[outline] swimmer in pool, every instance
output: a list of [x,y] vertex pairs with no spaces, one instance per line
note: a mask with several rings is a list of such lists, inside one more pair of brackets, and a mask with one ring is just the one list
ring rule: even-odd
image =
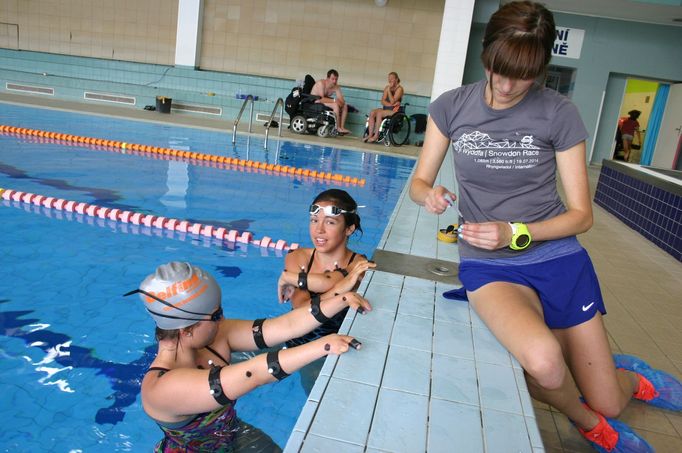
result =
[[[309,231],[313,248],[299,248],[286,255],[285,268],[280,277],[278,284],[278,295],[280,302],[290,300],[294,310],[303,307],[309,308],[313,299],[333,297],[336,293],[356,290],[364,273],[376,265],[348,247],[348,238],[361,229],[357,203],[346,191],[338,189],[329,189],[319,194],[313,201],[309,209]],[[325,335],[338,332],[348,310],[344,309],[322,325],[304,336],[287,341],[287,346],[293,346],[303,344]],[[309,393],[322,365],[321,360],[301,371],[301,377],[304,388]]]
[[156,452],[195,451],[242,451],[248,446],[249,451],[282,451],[268,436],[238,419],[234,408],[237,398],[262,385],[280,380],[309,363],[331,354],[343,354],[351,348],[359,349],[350,336],[330,334],[303,345],[286,349],[274,349],[239,363],[230,364],[231,353],[235,351],[251,351],[274,347],[292,338],[306,334],[339,312],[351,308],[365,312],[371,310],[370,304],[355,292],[346,291],[277,317],[252,321],[223,318],[221,290],[212,276],[202,269],[183,262],[172,262],[160,266],[140,284],[140,288],[129,292],[125,296],[137,293],[156,324],[157,354],[141,383],[141,397],[144,410],[161,428],[165,436],[156,446]]

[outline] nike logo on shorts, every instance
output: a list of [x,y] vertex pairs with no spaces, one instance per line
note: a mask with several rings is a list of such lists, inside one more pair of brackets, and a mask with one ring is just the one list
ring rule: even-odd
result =
[[589,310],[594,304],[596,302],[593,302],[587,305],[583,305],[582,307],[582,311],[585,312]]

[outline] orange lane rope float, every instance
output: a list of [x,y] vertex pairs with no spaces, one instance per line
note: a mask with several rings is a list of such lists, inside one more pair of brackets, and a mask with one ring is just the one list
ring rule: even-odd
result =
[[207,224],[193,223],[183,220],[112,208],[103,207],[91,204],[8,189],[0,189],[0,199],[25,203],[61,211],[73,212],[87,216],[144,226],[192,234],[225,241],[232,243],[238,243],[251,244],[256,246],[278,250],[293,250],[300,246],[296,243],[288,244],[283,240],[274,240],[267,236],[256,240],[251,232],[232,230]]
[[125,154],[144,155],[167,160],[181,160],[198,165],[235,170],[311,178],[343,184],[364,186],[366,182],[364,178],[353,177],[336,173],[312,170],[288,166],[203,153],[194,152],[161,147],[67,134],[5,125],[0,125],[0,133],[36,137],[42,140],[52,141],[56,143],[87,147],[97,147],[101,149],[118,152]]

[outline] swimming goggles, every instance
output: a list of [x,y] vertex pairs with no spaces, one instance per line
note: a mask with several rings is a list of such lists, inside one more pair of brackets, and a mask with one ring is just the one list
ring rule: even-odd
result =
[[123,295],[123,298],[134,294],[141,293],[163,304],[176,310],[178,310],[188,314],[202,316],[208,316],[208,319],[202,318],[191,318],[174,316],[156,312],[145,307],[149,312],[157,316],[172,319],[195,321],[211,321],[215,322],[220,321],[223,317],[223,311],[222,306],[219,306],[218,310],[213,313],[202,313],[186,310],[176,306],[148,292],[140,289],[136,289]]
[[335,217],[347,213],[355,213],[355,210],[350,211],[344,210],[335,206],[331,205],[327,206],[321,206],[316,204],[312,204],[309,209],[310,215],[316,215],[321,211],[327,216]]

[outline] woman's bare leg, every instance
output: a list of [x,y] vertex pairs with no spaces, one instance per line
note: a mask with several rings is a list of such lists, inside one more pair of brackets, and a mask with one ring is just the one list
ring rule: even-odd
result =
[[563,349],[566,361],[581,392],[589,406],[609,418],[616,418],[626,406],[639,386],[639,379],[636,374],[629,371],[616,369],[601,314],[597,313],[592,319],[576,326],[566,329],[558,329],[553,331]]
[[562,354],[561,344],[544,322],[541,305],[537,295],[532,289],[521,285],[503,282],[494,282],[485,285],[477,290],[468,294],[471,305],[497,338],[521,364],[528,378],[529,389],[533,397],[555,407],[584,429],[589,430],[596,426],[599,420],[596,414],[585,407],[580,401],[580,395]]

